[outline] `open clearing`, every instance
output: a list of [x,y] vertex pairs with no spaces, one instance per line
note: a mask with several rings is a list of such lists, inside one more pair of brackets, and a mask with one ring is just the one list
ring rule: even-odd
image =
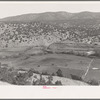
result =
[[[77,76],[82,76],[85,72],[89,63],[91,60],[91,58],[78,56],[74,55],[64,54],[48,54],[50,53],[46,54],[42,52],[44,51],[40,48],[39,47],[35,48],[37,47],[34,48],[30,47],[27,47],[18,49],[20,48],[15,49],[11,48],[13,49],[3,50],[1,48],[0,53],[0,61],[2,64],[6,64],[8,65],[7,67],[21,68],[25,69],[34,68],[34,69],[39,71],[40,72],[47,72],[51,74],[54,73],[56,74],[57,70],[60,69],[61,69],[63,74],[65,77],[69,77],[70,79],[70,74],[79,75]],[[100,80],[100,70],[94,70],[92,69],[93,67],[100,68],[100,59],[98,59],[96,58],[91,65],[90,69],[86,77],[86,79],[96,78],[96,79]],[[37,51],[38,53],[35,52]]]

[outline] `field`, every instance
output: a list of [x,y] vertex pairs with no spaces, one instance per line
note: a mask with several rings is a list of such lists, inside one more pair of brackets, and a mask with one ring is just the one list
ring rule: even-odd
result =
[[[43,48],[44,47],[35,47],[29,46],[27,47],[20,47],[14,48],[2,49],[1,47],[0,52],[0,61],[2,66],[11,67],[13,67],[17,69],[20,68],[24,69],[28,69],[33,68],[41,73],[44,72],[48,72],[46,73],[52,74],[52,73],[56,74],[57,70],[60,69],[61,69],[62,72],[64,77],[66,77],[71,78],[70,74],[76,75],[81,77],[81,76],[85,74],[87,67],[89,64],[92,58],[87,57],[83,56],[79,56],[68,54],[62,54],[50,53],[46,53]],[[100,80],[100,71],[99,69],[95,70],[91,69],[94,68],[100,68],[100,60],[99,58],[95,58],[91,65],[90,69],[89,70],[88,74],[87,74],[85,79],[87,80],[94,79]]]

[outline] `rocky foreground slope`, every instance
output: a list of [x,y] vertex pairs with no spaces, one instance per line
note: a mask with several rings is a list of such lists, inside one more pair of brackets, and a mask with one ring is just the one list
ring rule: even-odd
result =
[[[52,78],[52,83],[54,84],[58,81],[60,81],[62,83],[60,84],[59,83],[56,85],[61,85],[62,84],[63,85],[74,85],[79,86],[80,85],[84,85],[88,86],[90,84],[87,84],[87,83],[76,80],[71,79],[62,77],[54,76]],[[34,72],[33,76],[28,80],[32,82],[37,80],[40,79],[40,75],[39,74],[35,74]],[[48,76],[46,75],[42,75],[42,79],[46,80],[44,81],[47,82],[48,80]],[[31,82],[31,84],[32,84],[32,83]]]
[[[82,86],[84,85],[85,86],[89,86],[89,84],[87,84],[87,83],[75,80],[74,80],[67,78],[55,76],[53,76],[53,78],[52,83],[55,84],[55,82],[59,81],[58,82],[60,81],[61,83],[60,85],[59,83],[55,86],[62,85],[69,85],[74,86],[72,85],[79,86],[83,85]],[[32,77],[27,80],[31,83],[27,85],[38,85],[38,81],[37,84],[33,84],[33,80],[34,82],[40,79],[40,75],[39,74],[35,74],[35,72]],[[15,85],[7,82],[0,81],[0,85]],[[48,80],[48,76],[46,75],[42,75],[42,79],[43,77],[46,83]],[[35,77],[34,78],[34,76],[35,76]],[[41,85],[42,85],[42,84],[41,83]],[[49,84],[48,83],[48,85],[49,85]]]

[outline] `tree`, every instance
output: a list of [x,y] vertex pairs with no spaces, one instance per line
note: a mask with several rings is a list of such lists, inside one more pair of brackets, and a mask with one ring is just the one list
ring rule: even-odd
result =
[[36,66],[39,67],[40,67],[40,65]]
[[33,74],[35,70],[33,69],[35,68],[31,68],[28,72],[28,76],[31,77]]
[[39,85],[46,85],[46,81],[45,80],[40,73],[40,78],[38,86]]
[[9,72],[8,73],[8,68],[6,67],[4,67],[0,69],[0,80],[5,81],[6,81],[6,78]]
[[38,71],[36,71],[33,73],[40,74],[40,72]]
[[16,79],[14,75],[14,73],[8,73],[5,80],[7,80],[5,81],[11,84],[16,84]]
[[76,75],[70,74],[72,79],[77,80],[78,80],[82,81],[82,77]]
[[48,82],[47,80],[46,85],[54,85],[52,82],[53,78],[51,74],[49,77],[48,75]]
[[58,79],[55,83],[55,85],[62,85],[61,81],[58,81]]
[[33,77],[37,79],[37,75],[33,75],[35,76]]
[[46,72],[42,72],[42,75],[48,75],[48,73]]
[[40,80],[38,78],[37,80],[33,80],[32,86],[33,85],[39,85]]
[[55,73],[52,73],[52,76],[55,76]]
[[20,85],[24,85],[28,84],[28,80],[27,82],[28,77],[27,73],[18,73],[20,74],[16,75],[16,84]]
[[39,85],[46,85],[46,82],[44,78],[42,78],[39,83]]
[[61,69],[58,69],[57,73],[56,71],[57,75],[58,76],[63,77],[63,75]]
[[13,72],[15,70],[14,67],[12,67],[8,69],[9,72]]
[[87,82],[87,83],[91,85],[99,85],[99,83],[96,79],[92,79]]

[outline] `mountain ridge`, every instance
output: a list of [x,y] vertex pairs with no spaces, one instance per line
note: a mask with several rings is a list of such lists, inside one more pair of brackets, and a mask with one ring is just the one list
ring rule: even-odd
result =
[[96,19],[100,19],[100,12],[90,12],[86,11],[77,13],[73,13],[62,11],[58,11],[60,12],[51,12],[37,13],[33,13],[25,14],[14,16],[7,17],[0,19],[1,22],[4,22],[9,21],[7,22],[14,21],[22,21],[26,22],[35,21],[51,21],[64,20],[68,20],[83,19],[91,19],[95,18]]

